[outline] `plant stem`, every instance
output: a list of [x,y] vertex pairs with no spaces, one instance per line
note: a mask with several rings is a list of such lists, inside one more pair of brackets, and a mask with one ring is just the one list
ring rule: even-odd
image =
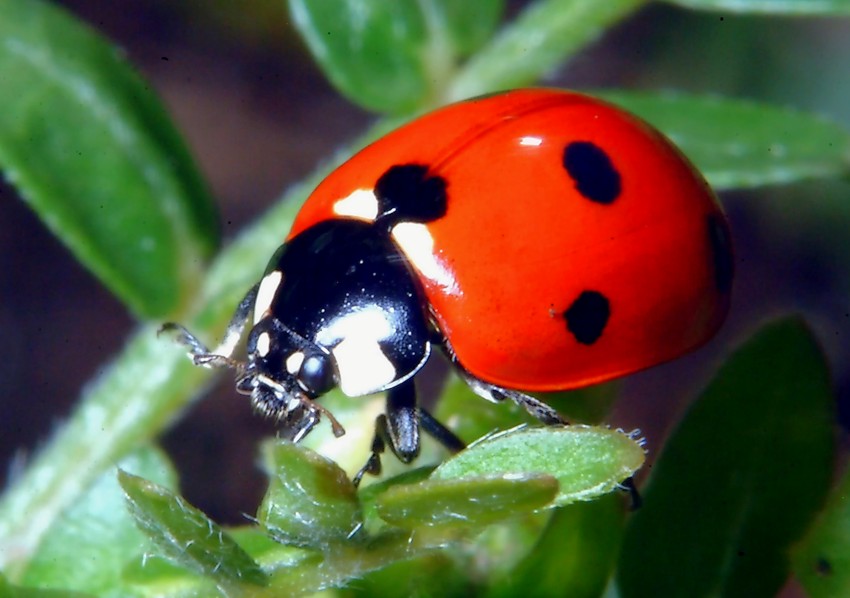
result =
[[613,24],[621,20],[649,1],[647,0],[541,0],[532,4],[455,73],[455,77],[446,88],[443,99],[447,102],[456,101],[496,91],[532,84],[564,62],[565,58],[591,42]]

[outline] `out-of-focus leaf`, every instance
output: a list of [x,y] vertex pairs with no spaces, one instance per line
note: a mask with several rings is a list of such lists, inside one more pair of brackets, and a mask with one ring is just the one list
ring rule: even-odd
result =
[[56,236],[138,315],[153,317],[171,313],[187,300],[188,291],[197,284],[204,258],[209,256],[217,241],[217,222],[213,204],[179,136],[154,94],[123,60],[117,50],[59,8],[41,0],[5,0],[0,3],[0,151],[0,169]]
[[702,596],[772,596],[789,577],[789,548],[798,541],[824,500],[832,472],[833,444],[833,399],[826,361],[804,323],[791,317],[765,327],[730,358],[675,431],[654,466],[642,507],[632,517],[621,552],[618,583],[621,596],[697,597]]
[[850,132],[822,118],[788,109],[747,101],[724,98],[663,93],[606,92],[599,95],[633,112],[658,128],[680,147],[715,188],[720,189],[753,187],[816,178],[836,178],[850,174]]
[[315,58],[332,83],[351,100],[371,110],[396,113],[410,112],[432,100],[435,92],[445,81],[458,58],[471,52],[487,39],[498,22],[503,9],[503,0],[486,0],[473,3],[433,0],[390,2],[375,1],[327,0],[312,2],[308,0],[289,0],[290,10],[294,21]]
[[718,10],[726,12],[747,13],[760,13],[768,15],[797,15],[801,16],[810,15],[850,15],[850,1],[846,0],[665,0],[668,2],[689,8],[704,10]]
[[441,464],[435,471],[431,478],[444,480],[480,476],[499,476],[507,474],[536,474],[552,476],[559,481],[559,493],[554,505],[561,505],[580,500],[588,500],[609,492],[634,473],[644,461],[644,452],[639,442],[623,433],[609,429],[577,425],[563,427],[528,428],[501,433],[484,439]]
[[[101,595],[121,596],[122,592],[121,573],[123,566],[133,558],[140,558],[146,544],[146,537],[135,525],[125,507],[125,500],[114,471],[105,472],[72,507],[60,517],[50,529],[26,570],[22,583],[28,586],[62,588]],[[164,455],[148,447],[132,454],[121,462],[119,467],[166,485],[176,485],[176,476]]]
[[362,517],[354,485],[345,472],[333,462],[305,447],[288,441],[267,442],[264,446],[264,456],[265,468],[270,478],[269,488],[258,511],[258,521],[279,541],[292,545],[326,550],[332,545],[352,537],[362,526]]
[[610,494],[593,501],[575,503],[555,510],[537,544],[514,569],[493,577],[488,595],[492,598],[506,598],[523,595],[534,596],[562,596],[595,598],[601,596],[610,576],[622,538],[624,514],[624,497]]
[[[455,73],[443,95],[444,102],[456,101],[500,90],[532,85],[561,65],[572,55],[604,33],[607,29],[645,4],[648,0],[537,0],[529,3],[518,16],[499,31],[490,41],[481,48]],[[456,2],[474,7],[475,2]]]
[[850,596],[850,473],[845,473],[842,481],[834,490],[826,507],[802,544],[795,549],[793,555],[793,564],[795,575],[811,598],[829,598],[841,596]]
[[451,598],[461,598],[476,595],[468,577],[469,572],[456,560],[444,550],[427,554],[418,558],[402,560],[362,576],[345,588],[337,591],[335,595],[341,598],[352,598],[360,596],[371,598],[408,598],[412,596],[437,596]]
[[164,488],[146,480],[121,471],[119,475],[119,482],[124,490],[131,514],[140,528],[168,558],[187,569],[198,572],[223,584],[243,583],[257,585],[265,585],[267,581],[266,575],[252,558],[219,526],[180,497]]

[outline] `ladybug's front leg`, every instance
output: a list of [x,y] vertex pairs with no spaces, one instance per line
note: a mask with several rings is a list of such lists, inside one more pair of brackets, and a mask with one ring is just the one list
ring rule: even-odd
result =
[[195,364],[210,367],[237,367],[231,358],[240,339],[253,308],[257,295],[259,285],[254,285],[248,292],[239,304],[226,329],[223,339],[215,349],[210,350],[193,334],[181,325],[172,322],[164,323],[157,334],[168,333],[174,334],[176,342],[188,348],[190,356]]

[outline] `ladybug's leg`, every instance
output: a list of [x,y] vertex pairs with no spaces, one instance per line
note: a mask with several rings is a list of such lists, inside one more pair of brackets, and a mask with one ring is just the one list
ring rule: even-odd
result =
[[237,367],[231,357],[241,337],[255,302],[259,285],[254,285],[239,304],[226,329],[223,339],[216,348],[211,351],[193,334],[180,324],[170,322],[165,324],[159,329],[158,334],[167,333],[172,333],[177,343],[187,347],[195,364],[210,367]]
[[457,453],[466,448],[466,443],[436,419],[427,410],[419,407],[420,425],[428,434],[453,453]]
[[419,422],[419,415],[416,405],[415,386],[412,378],[391,389],[387,393],[386,414],[381,414],[376,418],[375,433],[372,444],[372,453],[367,462],[355,476],[353,480],[355,486],[359,484],[365,473],[379,475],[382,470],[380,456],[388,445],[397,458],[404,463],[409,463],[418,455],[420,447]]
[[458,452],[466,447],[465,443],[424,409],[416,406],[415,383],[411,379],[389,390],[387,394],[387,402],[386,415],[382,414],[376,418],[375,434],[372,444],[372,453],[366,464],[354,477],[353,482],[358,485],[364,474],[378,475],[381,471],[381,463],[380,456],[388,445],[395,456],[404,463],[409,463],[418,456],[420,448],[420,427],[452,452]]
[[569,422],[554,409],[543,402],[531,396],[518,391],[504,388],[484,381],[474,376],[463,368],[457,361],[453,360],[458,372],[461,377],[475,394],[492,402],[500,402],[508,399],[522,407],[531,415],[546,425],[568,425]]

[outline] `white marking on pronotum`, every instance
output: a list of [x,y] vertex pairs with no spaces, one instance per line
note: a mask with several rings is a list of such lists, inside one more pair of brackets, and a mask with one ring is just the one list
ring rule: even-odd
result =
[[288,373],[294,375],[298,373],[303,363],[305,357],[303,351],[296,351],[291,354],[286,358],[285,365]]
[[349,195],[336,201],[333,206],[333,210],[336,215],[352,217],[366,220],[371,222],[377,218],[378,212],[378,202],[373,189],[356,189]]
[[262,332],[257,338],[256,344],[256,348],[257,354],[261,357],[265,357],[269,354],[271,347],[271,338],[268,332]]
[[457,282],[450,271],[434,252],[434,240],[426,224],[403,222],[393,227],[392,235],[396,242],[402,249],[408,258],[423,276],[435,282],[448,292],[454,294],[459,292]]
[[340,376],[340,388],[347,396],[359,396],[376,392],[390,384],[395,379],[396,371],[394,366],[381,349],[379,344],[373,339],[366,338],[348,337],[341,342],[332,350]]
[[359,396],[377,391],[394,381],[396,374],[395,367],[381,349],[380,342],[389,338],[393,334],[393,329],[380,308],[374,307],[352,312],[334,321],[332,325],[320,331],[316,338],[319,345],[328,346],[336,344],[332,350],[340,376],[340,389],[349,396]]
[[283,278],[283,273],[278,270],[274,270],[265,276],[260,283],[254,305],[254,326],[266,316],[271,307],[272,302]]

